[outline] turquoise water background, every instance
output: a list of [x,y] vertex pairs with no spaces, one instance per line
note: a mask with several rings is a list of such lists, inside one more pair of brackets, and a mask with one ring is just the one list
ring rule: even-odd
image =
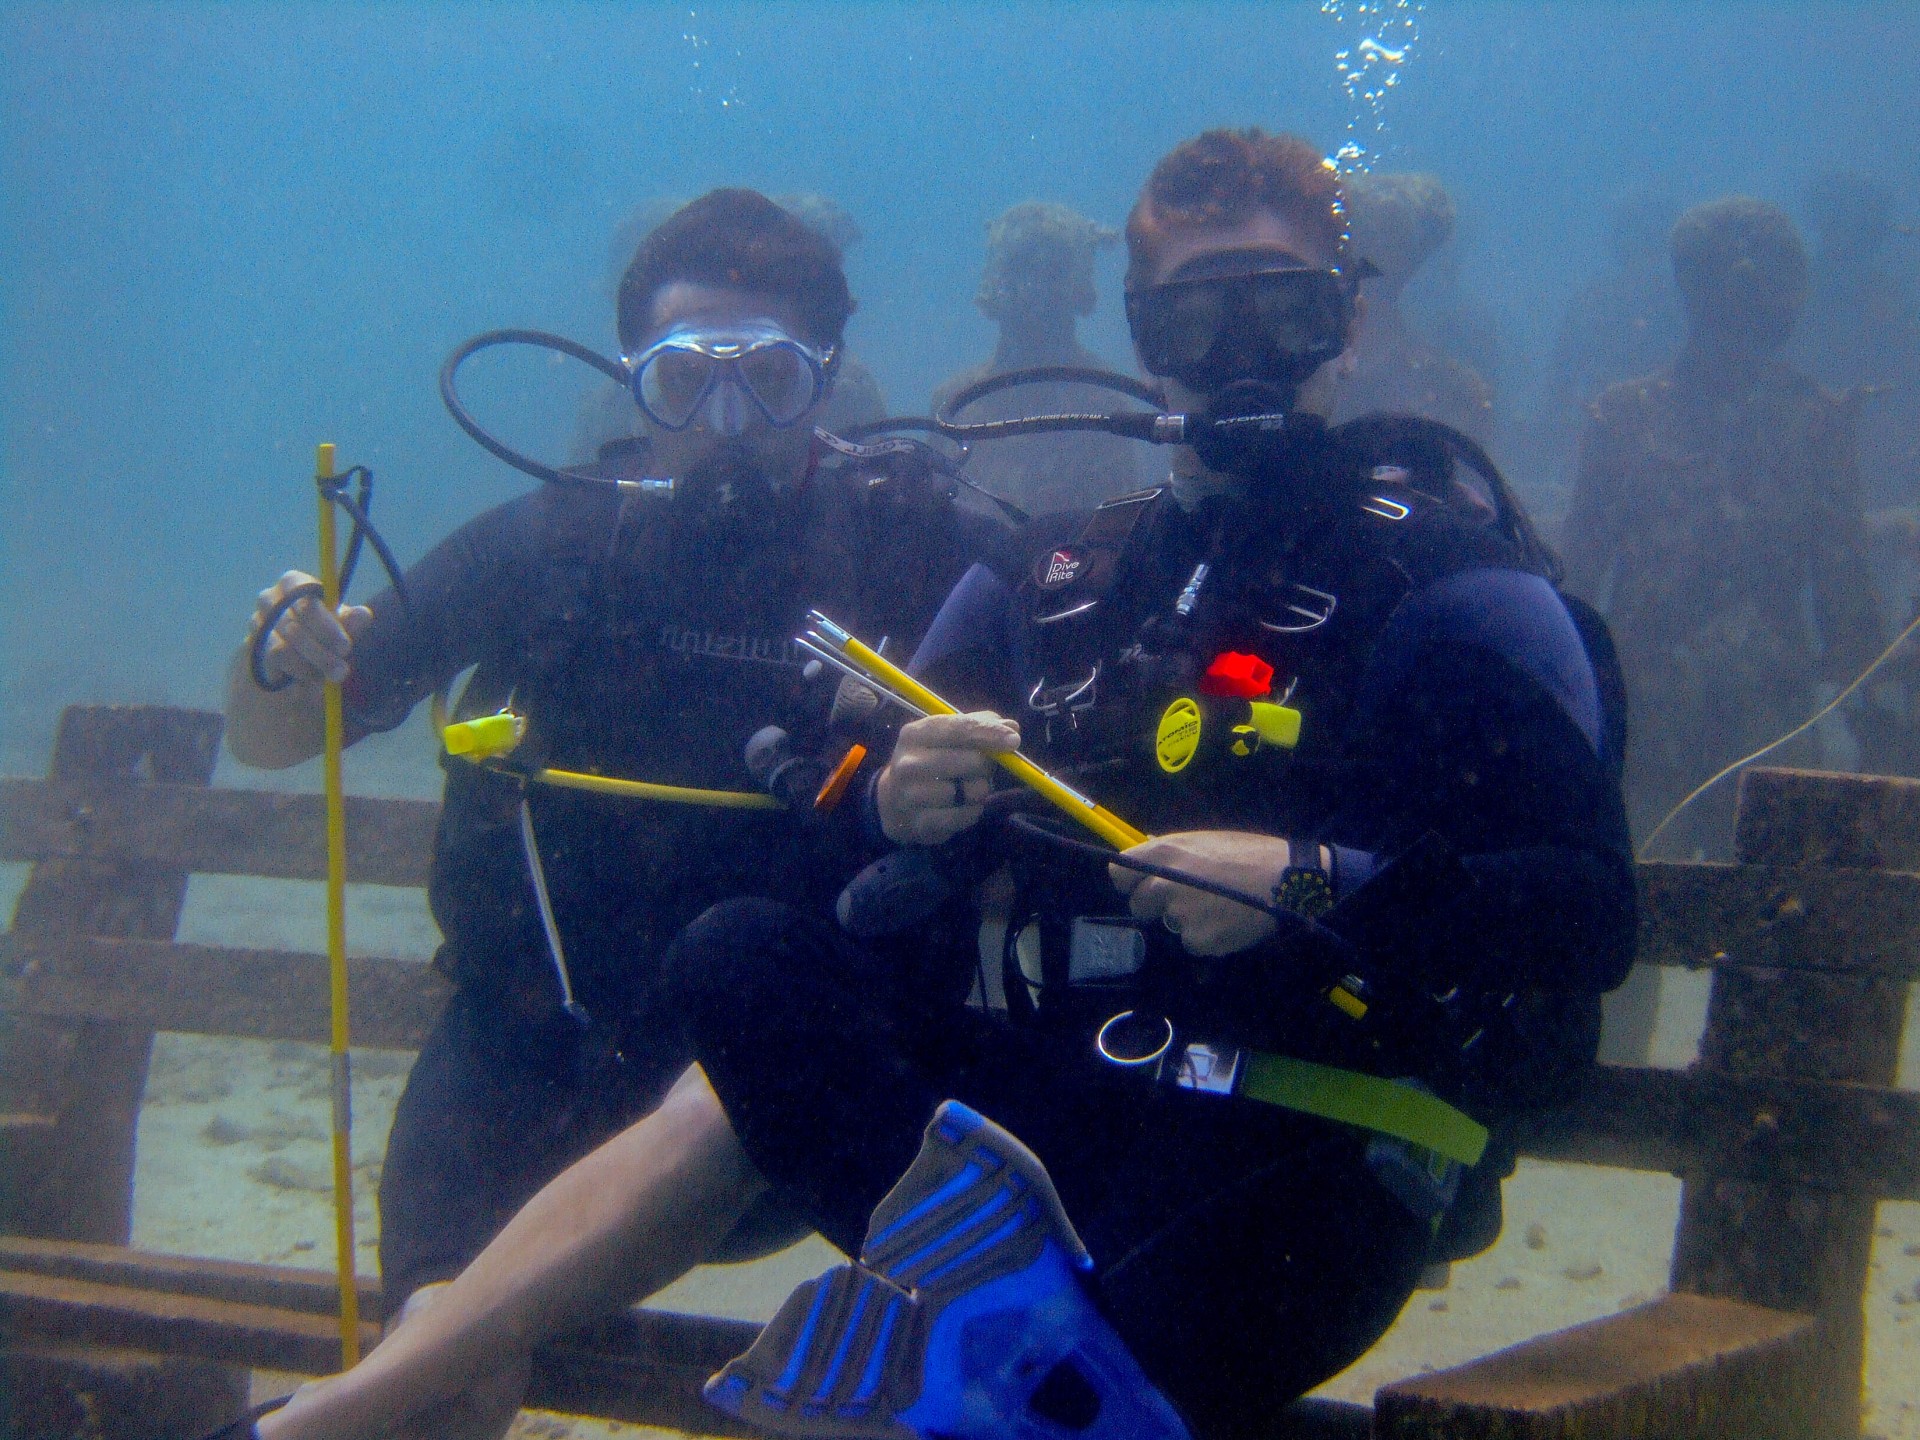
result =
[[[861,307],[851,337],[898,409],[919,409],[939,379],[990,350],[991,330],[971,305],[986,222],[1014,201],[1055,198],[1117,226],[1152,161],[1184,136],[1221,122],[1296,130],[1335,150],[1354,116],[1333,58],[1355,35],[1312,0],[1258,4],[213,4],[9,6],[0,12],[4,335],[0,447],[5,503],[0,745],[8,772],[38,771],[60,703],[84,699],[217,703],[222,666],[261,585],[311,552],[311,445],[325,438],[381,475],[380,514],[403,558],[525,483],[464,440],[438,407],[433,375],[446,351],[471,332],[502,324],[544,325],[611,349],[608,238],[637,204],[729,183],[832,195],[866,231],[849,264]],[[1652,187],[1685,203],[1740,189],[1792,204],[1814,169],[1844,164],[1886,176],[1913,217],[1920,158],[1910,99],[1920,85],[1920,5],[1480,4],[1431,0],[1372,145],[1384,167],[1438,170],[1460,202],[1456,273],[1466,294],[1501,325],[1505,402],[1520,413],[1570,293],[1600,262],[1604,208],[1625,192]],[[475,396],[506,432],[557,457],[571,431],[577,379],[529,360],[476,375]],[[1087,339],[1116,362],[1127,358],[1113,252]]]

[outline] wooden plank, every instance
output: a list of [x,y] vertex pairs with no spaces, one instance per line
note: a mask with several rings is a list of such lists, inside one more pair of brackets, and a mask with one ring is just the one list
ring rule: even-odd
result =
[[[326,874],[324,798],[315,794],[216,789],[176,784],[0,778],[0,860],[45,860],[108,856],[169,865],[191,873],[240,874],[284,879],[322,880]],[[426,883],[439,805],[429,801],[351,796],[347,797],[348,879],[353,882],[418,887]]]
[[[122,1247],[0,1235],[0,1270],[144,1291],[181,1295],[323,1315],[337,1315],[339,1291],[332,1271],[231,1261],[135,1250]],[[363,1314],[381,1313],[381,1287],[377,1280],[362,1277],[358,1284]]]
[[706,1403],[700,1392],[707,1379],[754,1342],[761,1327],[752,1323],[634,1309],[585,1334],[549,1344],[535,1353],[527,1403],[535,1407],[666,1427],[704,1435],[750,1436],[755,1433]]
[[1824,867],[1920,871],[1920,780],[1895,777],[1848,775],[1790,769],[1754,768],[1741,775],[1736,844],[1741,859],[1754,863]]
[[1873,1198],[1920,1199],[1920,1093],[1878,1087],[1720,1073],[1700,1067],[1679,1071],[1600,1066],[1570,1105],[1526,1119],[1520,1137],[1522,1153],[1539,1158],[1656,1170],[1682,1175],[1725,1174],[1764,1183],[1793,1179],[1816,1191]]
[[[72,1239],[124,1243],[130,1232],[134,1138],[153,1037],[149,1028],[86,1016],[76,1028],[70,1062],[61,1078],[59,1123],[46,1128],[11,1128],[1,1135],[0,1167],[14,1176],[0,1228]],[[51,936],[77,932],[160,941],[173,938],[189,877],[175,856],[162,852],[134,858],[50,857],[36,863],[14,909],[13,931]],[[63,711],[49,768],[55,782],[128,787],[157,781],[188,791],[205,786],[211,776],[223,723],[218,715],[153,707],[75,707]]]
[[1896,1077],[1906,1013],[1906,983],[1880,977],[1774,971],[1728,971],[1715,975],[1699,1064],[1728,1072],[1890,1085]]
[[178,1440],[207,1434],[243,1413],[248,1405],[250,1371],[194,1358],[43,1343],[0,1347],[0,1434],[18,1440]]
[[[19,978],[19,1012],[30,1016],[92,1018],[160,1030],[323,1043],[329,1034],[329,965],[324,955],[79,936],[14,935],[0,937],[0,964]],[[354,1042],[371,1046],[418,1049],[437,1016],[451,987],[427,964],[390,959],[349,958],[350,1018]]]
[[[133,1291],[124,1287],[0,1270],[0,1334],[170,1354],[188,1354],[230,1365],[320,1374],[339,1369],[340,1342],[337,1318],[263,1306],[207,1299],[199,1296]],[[380,1336],[376,1324],[362,1323],[362,1347],[369,1350]]]
[[1820,1334],[1813,1319],[1734,1302],[1674,1294],[1648,1305],[1537,1339],[1456,1368],[1391,1384],[1375,1395],[1374,1435],[1381,1440],[1605,1440],[1609,1437],[1686,1436],[1693,1440],[1801,1440],[1809,1424],[1806,1390],[1819,1362]]
[[1636,866],[1640,897],[1639,963],[1660,966],[1834,971],[1904,980],[1920,979],[1920,875],[1859,870],[1808,870],[1773,864],[1712,864],[1648,862]]
[[[327,1313],[306,1308],[320,1295],[332,1296],[329,1278],[317,1272],[184,1261],[170,1268],[158,1263],[162,1257],[130,1255],[121,1263],[99,1252],[78,1255],[83,1268],[189,1287],[186,1291],[156,1290],[16,1269],[17,1249],[0,1262],[0,1334],[14,1339],[125,1347],[166,1354],[188,1354],[229,1364],[312,1375],[338,1369],[338,1323]],[[706,1378],[751,1345],[760,1328],[748,1322],[635,1309],[589,1331],[551,1343],[536,1354],[527,1403],[544,1408],[723,1435],[748,1434],[699,1398]],[[211,1298],[198,1290],[236,1286],[253,1300]],[[363,1347],[377,1340],[376,1326],[363,1324]],[[276,1295],[294,1302],[292,1306],[261,1303]],[[190,1266],[207,1272],[197,1280],[188,1273]],[[45,1252],[34,1259],[54,1263]]]

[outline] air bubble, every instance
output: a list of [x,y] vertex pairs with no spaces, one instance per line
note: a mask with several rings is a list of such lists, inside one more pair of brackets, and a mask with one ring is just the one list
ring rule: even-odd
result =
[[1339,26],[1352,25],[1359,38],[1334,53],[1334,69],[1350,103],[1347,138],[1332,157],[1343,171],[1370,171],[1386,132],[1384,111],[1388,92],[1397,86],[1419,42],[1424,0],[1322,0],[1321,11]]

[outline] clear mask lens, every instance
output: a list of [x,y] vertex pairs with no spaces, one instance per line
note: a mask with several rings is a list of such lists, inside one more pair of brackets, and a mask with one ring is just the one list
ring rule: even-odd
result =
[[755,415],[777,429],[796,425],[824,396],[831,360],[772,326],[730,330],[677,329],[629,361],[635,400],[652,421],[671,431],[685,429],[704,414],[711,427],[729,436],[743,433]]

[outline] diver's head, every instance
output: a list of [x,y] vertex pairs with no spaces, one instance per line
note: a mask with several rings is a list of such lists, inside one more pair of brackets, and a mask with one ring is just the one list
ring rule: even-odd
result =
[[1790,337],[1808,292],[1808,260],[1797,230],[1785,212],[1770,203],[1746,197],[1732,197],[1695,206],[1684,213],[1674,227],[1671,238],[1674,274],[1689,322],[1689,345],[1716,353],[1760,356],[1779,349]]
[[988,225],[987,258],[975,303],[986,316],[1017,337],[1030,332],[1041,338],[1072,333],[1074,322],[1095,309],[1094,261],[1097,250],[1117,242],[1117,233],[1058,203],[1024,202],[1011,208]]
[[1452,238],[1458,217],[1454,202],[1437,176],[1419,172],[1354,175],[1345,184],[1351,252],[1364,257],[1378,273],[1368,292],[1395,297],[1423,264]]
[[[837,370],[846,320],[853,310],[838,249],[823,235],[755,191],[723,188],[678,210],[642,240],[621,282],[617,326],[636,401],[645,419],[653,464],[680,482],[688,498],[732,505],[747,488],[786,490],[803,477],[811,455],[812,426]],[[701,476],[731,477],[704,487]]]
[[[1145,371],[1164,378],[1169,409],[1236,413],[1324,409],[1333,365],[1352,341],[1360,309],[1349,265],[1341,183],[1331,163],[1298,137],[1219,129],[1186,141],[1157,164],[1128,220],[1127,314],[1137,353]],[[1196,457],[1182,452],[1175,461],[1176,475],[1196,471]]]

